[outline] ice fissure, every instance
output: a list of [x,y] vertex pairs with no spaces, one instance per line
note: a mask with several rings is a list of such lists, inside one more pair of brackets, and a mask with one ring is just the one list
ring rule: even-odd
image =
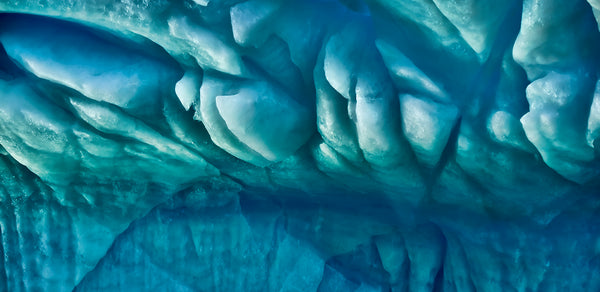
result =
[[598,4],[594,1],[522,0],[501,1],[377,0],[241,0],[115,1],[5,0],[0,5],[0,291],[600,291],[600,106]]

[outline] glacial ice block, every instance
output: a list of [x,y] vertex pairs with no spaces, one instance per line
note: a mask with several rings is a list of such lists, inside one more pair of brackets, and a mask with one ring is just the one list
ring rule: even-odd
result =
[[516,0],[505,1],[371,0],[84,1],[40,0],[0,0],[0,291],[529,291],[600,291],[600,118],[598,1]]

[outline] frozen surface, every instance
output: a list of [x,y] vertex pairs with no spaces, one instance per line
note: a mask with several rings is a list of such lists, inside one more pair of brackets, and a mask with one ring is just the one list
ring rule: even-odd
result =
[[0,291],[589,291],[600,291],[600,121],[599,40],[600,2],[577,0],[446,1],[438,0],[240,0],[122,1],[0,0]]

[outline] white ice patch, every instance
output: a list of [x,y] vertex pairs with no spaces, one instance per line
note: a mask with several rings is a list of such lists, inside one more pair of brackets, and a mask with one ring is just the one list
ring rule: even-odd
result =
[[417,98],[411,95],[400,95],[400,103],[403,131],[416,154],[419,161],[429,167],[435,166],[439,160],[446,145],[458,117],[458,109],[452,105],[444,105],[435,102]]
[[193,0],[193,2],[199,5],[207,7],[205,6],[208,6],[210,4],[210,0]]
[[[597,82],[592,103],[590,110],[590,114],[588,120],[587,135],[586,135],[588,146],[597,148],[600,147],[594,144],[598,142],[598,137],[600,137],[600,82]],[[599,148],[595,150],[600,150]]]
[[376,45],[378,50],[381,54],[386,65],[397,88],[402,91],[417,93],[421,95],[425,95],[437,100],[449,103],[450,99],[445,92],[424,73],[407,57],[398,49],[383,40],[377,40]]
[[175,90],[176,94],[184,108],[188,111],[194,103],[199,101],[199,96],[201,81],[201,76],[197,73],[193,71],[187,71],[182,78],[176,83]]
[[190,53],[202,68],[213,69],[234,75],[241,75],[244,71],[244,66],[240,57],[234,49],[223,41],[213,32],[199,25],[192,22],[188,19],[184,17],[173,17],[168,20],[169,32],[172,37],[179,42],[180,46]]
[[270,32],[273,28],[273,24],[268,22],[270,20],[281,6],[283,1],[279,0],[275,1],[267,0],[254,0],[250,1],[246,1],[231,7],[230,11],[233,36],[237,44],[244,46],[252,45],[258,47],[270,36]]

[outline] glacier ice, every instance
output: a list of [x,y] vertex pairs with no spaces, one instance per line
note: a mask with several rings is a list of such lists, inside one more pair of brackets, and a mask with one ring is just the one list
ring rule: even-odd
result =
[[600,291],[600,117],[599,44],[600,2],[593,0],[450,1],[432,0],[194,0],[162,1],[0,0],[0,287],[1,291]]

